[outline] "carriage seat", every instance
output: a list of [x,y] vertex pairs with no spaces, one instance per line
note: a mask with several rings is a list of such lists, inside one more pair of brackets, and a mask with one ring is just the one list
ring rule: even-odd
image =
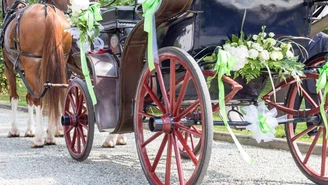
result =
[[102,9],[102,15],[103,19],[100,23],[104,26],[104,29],[107,30],[118,28],[134,27],[140,20],[140,18],[136,15],[134,6],[116,6],[118,7],[114,7],[107,9]]

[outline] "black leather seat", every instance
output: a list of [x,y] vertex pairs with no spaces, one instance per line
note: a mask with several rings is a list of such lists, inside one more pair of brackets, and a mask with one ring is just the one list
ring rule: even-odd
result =
[[136,14],[135,11],[135,6],[117,6],[119,7],[114,7],[107,9],[102,10],[102,13],[103,21],[100,22],[104,27],[105,30],[108,30],[118,28],[132,27],[141,20],[140,19]]

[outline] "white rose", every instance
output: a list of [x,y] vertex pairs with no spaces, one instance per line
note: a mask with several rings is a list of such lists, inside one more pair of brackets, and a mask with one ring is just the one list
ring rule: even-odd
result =
[[266,38],[266,44],[268,44],[270,46],[274,46],[276,44],[276,40],[272,38],[268,38],[267,40]]
[[272,47],[273,50],[277,51],[281,51],[282,49],[279,47]]
[[246,43],[248,48],[251,48],[253,42],[251,41],[247,41]]
[[226,51],[231,49],[231,45],[229,44],[224,44],[223,47],[224,51],[225,49]]
[[236,62],[235,66],[233,66],[232,71],[236,71],[244,67],[248,62],[247,57],[248,59],[248,51],[246,46],[241,45],[241,46],[232,49],[230,54],[235,58]]
[[252,46],[252,48],[257,50],[258,51],[263,51],[263,47],[258,43],[253,43]]
[[258,36],[259,35],[254,35],[252,36],[253,40],[257,40]]
[[269,37],[273,38],[275,35],[273,32],[270,32],[269,35]]
[[258,57],[259,53],[258,51],[254,49],[250,49],[248,52],[249,58],[254,60]]
[[261,51],[259,55],[260,61],[266,61],[270,59],[270,55],[268,51],[266,50],[262,50],[264,51]]
[[267,36],[267,33],[264,32],[259,34],[260,35],[264,38]]
[[238,48],[244,53],[248,52],[248,48],[244,45],[241,45],[236,48]]
[[280,53],[282,52],[274,51],[270,53],[270,56],[271,60],[275,61],[279,60],[279,53]]
[[278,59],[279,61],[283,59],[284,57],[282,52],[278,52]]
[[88,9],[90,3],[89,0],[71,0],[71,4],[72,14],[77,14],[81,13],[82,10],[84,10]]
[[286,53],[286,57],[289,59],[295,58],[294,57],[293,51],[292,53],[289,49]]

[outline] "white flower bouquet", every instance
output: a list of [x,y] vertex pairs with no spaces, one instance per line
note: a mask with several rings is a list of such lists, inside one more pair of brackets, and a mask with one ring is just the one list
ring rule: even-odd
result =
[[[267,71],[271,76],[270,71],[278,73],[279,77],[285,81],[286,77],[293,76],[296,80],[300,81],[300,76],[304,76],[303,70],[304,64],[298,61],[298,57],[294,55],[294,51],[292,45],[292,43],[296,44],[303,52],[304,48],[296,43],[288,39],[284,38],[280,40],[274,38],[275,34],[271,32],[266,34],[265,30],[266,26],[262,26],[262,31],[256,35],[251,35],[246,37],[243,31],[240,32],[240,36],[232,35],[231,40],[227,40],[223,46],[218,48],[225,51],[234,57],[236,61],[234,65],[231,70],[234,71],[234,77],[240,76],[246,79],[247,83],[252,80],[260,76],[263,71]],[[214,53],[210,56],[208,56],[203,59],[206,62],[211,62],[216,61],[216,53]]]

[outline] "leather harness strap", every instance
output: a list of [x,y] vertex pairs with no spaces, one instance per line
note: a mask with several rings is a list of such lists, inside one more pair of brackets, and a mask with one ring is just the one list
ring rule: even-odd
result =
[[[35,95],[33,91],[30,86],[26,80],[25,76],[25,72],[20,69],[19,66],[20,56],[23,56],[35,58],[42,58],[42,56],[39,56],[31,54],[26,53],[21,50],[20,41],[20,36],[19,38],[20,32],[20,21],[22,16],[27,8],[27,6],[24,2],[18,1],[17,1],[8,9],[11,10],[6,12],[5,21],[7,23],[6,27],[16,16],[15,11],[17,10],[18,6],[18,5],[22,4],[24,5],[22,10],[18,15],[16,19],[16,26],[14,32],[15,30],[14,36],[15,34],[14,42],[15,40],[15,49],[10,48],[4,44],[3,45],[4,50],[7,54],[7,58],[13,63],[15,71],[18,73],[26,87],[28,91],[33,97],[38,99],[43,97],[47,91],[47,90],[51,87],[47,85],[44,89],[40,96]],[[15,76],[16,76],[13,71],[9,69],[8,65],[4,62],[6,67],[11,74]],[[17,54],[16,59],[9,54],[8,52],[14,53]],[[2,38],[3,38],[5,30],[3,30],[2,33]]]

